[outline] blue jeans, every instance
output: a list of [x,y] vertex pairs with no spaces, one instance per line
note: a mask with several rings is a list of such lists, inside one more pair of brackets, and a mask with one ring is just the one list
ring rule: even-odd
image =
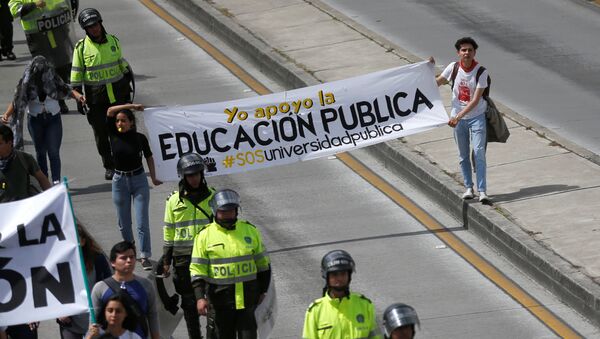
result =
[[52,181],[60,181],[61,169],[60,148],[62,140],[62,122],[60,114],[52,115],[45,114],[36,116],[28,115],[28,129],[33,141],[36,152],[36,159],[43,174],[48,177],[48,171],[47,158],[49,159],[52,177]]
[[480,192],[486,192],[486,145],[487,139],[486,120],[485,113],[470,119],[461,119],[455,128],[454,135],[459,151],[459,161],[464,181],[464,185],[467,189],[473,187],[472,172],[472,166],[470,158],[470,148],[473,148],[477,181],[477,190]]
[[137,226],[138,239],[139,241],[137,247],[140,258],[151,258],[151,246],[149,222],[149,187],[145,173],[132,176],[127,176],[115,173],[112,182],[112,193],[113,201],[117,211],[118,225],[120,231],[123,239],[127,241],[133,242],[131,209],[132,201],[135,210]]

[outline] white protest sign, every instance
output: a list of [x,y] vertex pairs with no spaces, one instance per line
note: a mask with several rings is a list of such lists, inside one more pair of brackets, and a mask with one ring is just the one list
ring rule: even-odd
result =
[[33,197],[23,200],[0,204],[0,326],[19,324],[45,320],[87,312],[88,308],[87,295],[83,278],[75,226],[66,187],[62,185],[56,185],[50,189]]
[[157,176],[161,181],[177,180],[176,164],[181,155],[191,152],[199,153],[207,163],[206,176],[229,174],[297,162],[326,156],[428,130],[447,123],[448,118],[434,78],[433,65],[427,61],[352,78],[284,92],[226,102],[167,108],[149,108],[143,116],[156,166]]
[[275,321],[277,317],[277,300],[276,295],[275,284],[271,275],[271,279],[269,287],[265,297],[260,305],[258,305],[255,311],[255,317],[257,325],[258,335],[259,339],[268,339],[271,332],[275,324]]

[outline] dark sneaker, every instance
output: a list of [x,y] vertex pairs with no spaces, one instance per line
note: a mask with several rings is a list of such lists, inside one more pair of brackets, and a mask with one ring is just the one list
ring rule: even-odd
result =
[[153,265],[150,260],[146,258],[142,258],[141,261],[141,265],[144,270],[149,271],[153,269]]
[[114,171],[111,169],[106,169],[105,174],[105,180],[112,180],[114,175]]
[[8,60],[16,60],[16,56],[13,52],[9,52],[5,55]]

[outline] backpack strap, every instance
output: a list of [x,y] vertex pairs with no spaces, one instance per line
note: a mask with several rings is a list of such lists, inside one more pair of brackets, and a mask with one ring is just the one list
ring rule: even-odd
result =
[[[485,89],[483,95],[482,95],[484,99],[487,99],[489,96],[490,89],[491,83],[491,79],[489,75],[489,73],[487,79],[488,85]],[[481,66],[480,67],[477,72],[476,77],[476,83],[478,83],[481,76],[486,69],[485,67]]]
[[102,281],[115,293],[119,293],[121,290],[121,288],[118,282],[111,276],[107,278]]
[[459,67],[459,63],[455,61],[453,67],[450,80],[451,84],[451,89],[455,88],[454,87],[455,79],[456,79]]

